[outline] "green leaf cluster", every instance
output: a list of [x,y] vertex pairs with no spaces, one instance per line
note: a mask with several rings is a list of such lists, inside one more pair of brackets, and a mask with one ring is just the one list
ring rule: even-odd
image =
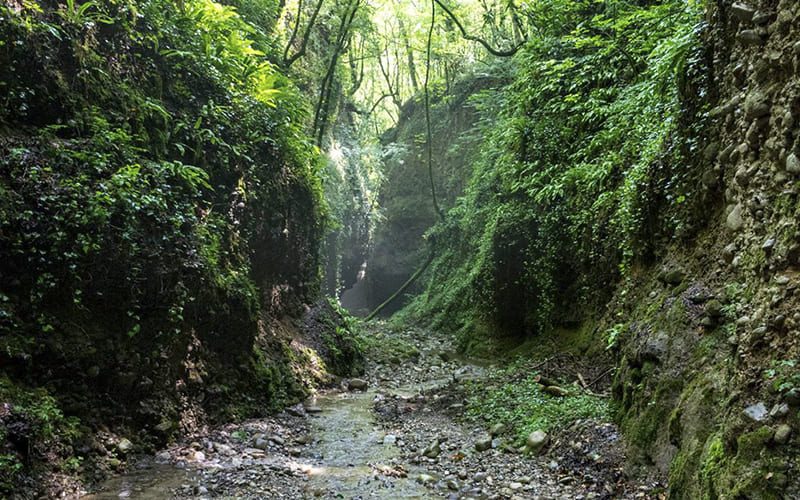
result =
[[[480,418],[489,423],[503,423],[509,426],[517,446],[523,445],[528,435],[537,430],[549,432],[562,428],[579,419],[610,419],[610,410],[607,402],[596,396],[588,394],[578,394],[561,397],[555,397],[544,393],[535,379],[536,372],[524,375],[512,369],[505,372],[502,377],[496,375],[490,382],[470,383],[467,387],[467,416],[474,418]],[[513,382],[507,380],[513,378]]]
[[[14,494],[19,475],[30,461],[32,454],[49,453],[59,460],[66,459],[72,443],[80,435],[79,426],[80,422],[77,418],[64,415],[55,399],[44,389],[29,389],[14,383],[3,375],[0,379],[0,413],[3,423],[0,427],[0,494]],[[68,467],[70,462],[65,460],[64,465]]]

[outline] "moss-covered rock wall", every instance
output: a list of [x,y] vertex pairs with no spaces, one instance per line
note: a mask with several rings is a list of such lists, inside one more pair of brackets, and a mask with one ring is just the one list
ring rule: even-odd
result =
[[673,498],[793,498],[800,495],[796,468],[800,402],[797,396],[800,315],[795,283],[800,254],[800,242],[797,238],[800,130],[798,123],[800,100],[797,83],[800,58],[797,29],[800,12],[795,2],[717,2],[708,6],[707,15],[715,97],[709,105],[708,143],[696,155],[696,162],[703,165],[702,183],[697,190],[718,193],[714,203],[708,203],[706,224],[694,240],[670,247],[655,269],[634,275],[624,289],[634,292],[624,309],[625,333],[621,351],[623,355],[615,394],[621,403],[620,418],[635,451],[668,474]]
[[[151,450],[181,433],[196,431],[207,423],[264,414],[305,395],[310,385],[326,381],[325,359],[333,371],[348,372],[358,355],[337,312],[324,311],[328,350],[346,353],[346,360],[323,355],[322,365],[306,347],[326,343],[291,343],[301,335],[303,318],[320,293],[319,248],[323,224],[318,158],[303,135],[304,103],[290,81],[272,65],[274,42],[267,27],[247,22],[255,6],[243,1],[241,17],[234,8],[200,0],[179,2],[157,0],[142,2],[9,2],[0,8],[0,240],[0,495],[34,491],[51,498],[62,494],[55,476],[83,471],[88,479],[118,465],[128,453]],[[276,13],[260,13],[274,22]]]

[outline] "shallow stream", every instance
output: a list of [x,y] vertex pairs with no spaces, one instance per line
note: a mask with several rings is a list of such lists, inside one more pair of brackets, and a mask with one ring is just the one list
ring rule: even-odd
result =
[[315,465],[311,472],[309,491],[316,495],[341,495],[345,498],[362,497],[389,499],[398,498],[419,499],[428,497],[429,493],[425,487],[413,480],[421,471],[407,470],[409,477],[392,477],[376,472],[376,468],[389,467],[392,458],[398,455],[398,449],[390,437],[384,442],[386,435],[375,423],[372,408],[374,393],[370,391],[365,393],[333,393],[316,398],[315,404],[322,408],[322,412],[311,418],[315,434],[320,440],[314,450],[316,456],[310,462]]
[[[308,416],[314,443],[305,447],[299,457],[267,456],[260,460],[248,461],[254,467],[273,467],[281,462],[290,470],[299,470],[307,473],[306,487],[307,497],[334,498],[420,499],[428,497],[429,493],[425,486],[415,481],[422,470],[406,470],[391,465],[392,459],[400,453],[391,436],[388,438],[375,421],[372,405],[376,392],[334,392],[316,397],[307,402],[307,406],[313,406],[322,410]],[[138,463],[133,471],[109,479],[97,488],[97,493],[84,497],[85,500],[115,500],[121,498],[145,500],[161,500],[167,498],[184,498],[189,491],[191,496],[200,498],[217,496],[203,487],[209,476],[225,474],[225,462],[220,469],[210,470],[199,469],[183,464],[163,464],[150,457]],[[242,461],[234,460],[235,466],[240,469]]]

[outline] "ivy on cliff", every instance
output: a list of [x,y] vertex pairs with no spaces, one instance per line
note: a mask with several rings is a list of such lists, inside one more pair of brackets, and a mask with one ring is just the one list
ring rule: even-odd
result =
[[472,180],[459,204],[428,233],[438,253],[426,292],[416,299],[414,312],[434,315],[438,323],[463,332],[465,343],[475,339],[474,330],[504,335],[530,334],[578,321],[586,303],[601,304],[613,285],[634,262],[649,260],[656,240],[678,236],[690,225],[692,210],[685,196],[697,176],[682,156],[698,146],[675,139],[682,123],[681,93],[698,83],[702,63],[699,6],[682,1],[629,3],[572,1],[549,3],[535,34],[515,58],[516,80],[500,92],[485,92],[472,99],[488,118],[478,126],[485,136],[481,157],[474,163]]

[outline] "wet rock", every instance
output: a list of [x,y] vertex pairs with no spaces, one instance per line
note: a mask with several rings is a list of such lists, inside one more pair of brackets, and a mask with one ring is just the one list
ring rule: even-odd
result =
[[161,433],[168,433],[175,427],[172,422],[168,421],[162,421],[162,422],[158,424],[153,429]]
[[389,434],[385,436],[384,435],[383,442],[384,445],[395,444],[397,443],[397,437],[394,435]]
[[722,104],[712,109],[709,114],[713,118],[717,118],[724,117],[734,112],[737,108],[740,102],[741,101],[737,98],[732,99],[732,100]]
[[768,11],[760,10],[756,11],[752,17],[752,22],[757,25],[763,25],[768,24],[773,17],[775,13]]
[[421,474],[417,477],[416,481],[421,484],[425,485],[429,485],[434,483],[436,479],[432,476],[427,474]]
[[279,446],[283,446],[285,445],[285,441],[281,436],[277,435],[273,435],[269,436],[268,440],[275,444]]
[[303,406],[298,405],[296,406],[287,407],[285,410],[287,414],[298,417],[302,417],[305,416],[305,413],[302,407]]
[[744,409],[743,414],[749,419],[754,422],[764,422],[769,416],[767,408],[763,402],[759,402]]
[[732,231],[737,231],[741,230],[743,226],[743,222],[742,213],[743,209],[741,204],[736,204],[731,210],[728,215],[726,219],[726,226]]
[[710,317],[715,318],[722,316],[722,305],[720,301],[715,299],[712,299],[706,303],[705,310],[706,314]]
[[775,418],[782,418],[788,415],[790,410],[788,404],[784,403],[776,403],[770,412],[770,417]]
[[737,37],[739,41],[745,45],[760,45],[765,43],[765,40],[760,34],[757,30],[747,29],[749,30],[743,30]]
[[712,141],[705,147],[703,151],[703,155],[705,160],[711,162],[717,155],[719,151],[720,146],[718,141]]
[[489,437],[484,437],[475,442],[475,447],[476,451],[481,452],[489,450],[492,446],[492,439]]
[[364,391],[368,389],[368,384],[365,380],[357,378],[353,378],[348,382],[348,386],[349,390],[354,391]]
[[774,442],[780,444],[785,444],[789,441],[792,432],[792,428],[787,424],[780,424],[774,433],[773,440]]
[[441,449],[440,445],[439,440],[435,440],[425,448],[422,453],[423,456],[429,458],[437,458],[441,453]]
[[718,158],[720,162],[725,163],[726,163],[730,160],[731,156],[735,149],[735,144],[731,144],[728,146],[720,153]]
[[505,432],[507,429],[506,425],[501,423],[499,423],[492,426],[489,431],[490,435],[495,436],[499,435]]
[[744,3],[738,2],[734,2],[731,6],[731,12],[735,18],[742,22],[749,22],[752,20],[756,10],[748,5]]
[[716,186],[719,182],[719,173],[716,169],[712,169],[704,172],[701,178],[701,181],[705,186],[712,187]]
[[733,259],[738,249],[736,244],[732,243],[726,246],[723,250],[722,255],[723,259],[728,263],[732,262]]
[[305,406],[305,411],[310,414],[315,414],[324,412],[322,408],[318,406]]
[[754,91],[747,96],[744,105],[745,113],[748,118],[759,118],[767,115],[770,111],[770,104],[766,95],[759,91]]
[[740,167],[734,175],[734,179],[739,185],[743,187],[747,187],[750,183],[750,175],[745,167]]
[[684,281],[686,276],[684,271],[680,268],[676,268],[669,271],[665,274],[664,279],[665,282],[672,285],[677,285]]
[[132,442],[126,438],[123,438],[118,441],[116,446],[118,451],[124,455],[129,453],[133,450],[134,446]]
[[800,174],[800,158],[794,153],[792,153],[787,156],[785,166],[787,172],[791,174],[796,175]]
[[535,454],[539,454],[547,444],[549,437],[543,430],[538,430],[533,432],[527,437],[525,447],[525,451],[531,452]]
[[217,453],[225,455],[232,454],[232,447],[223,443],[218,442],[214,442],[209,444],[209,449]]

